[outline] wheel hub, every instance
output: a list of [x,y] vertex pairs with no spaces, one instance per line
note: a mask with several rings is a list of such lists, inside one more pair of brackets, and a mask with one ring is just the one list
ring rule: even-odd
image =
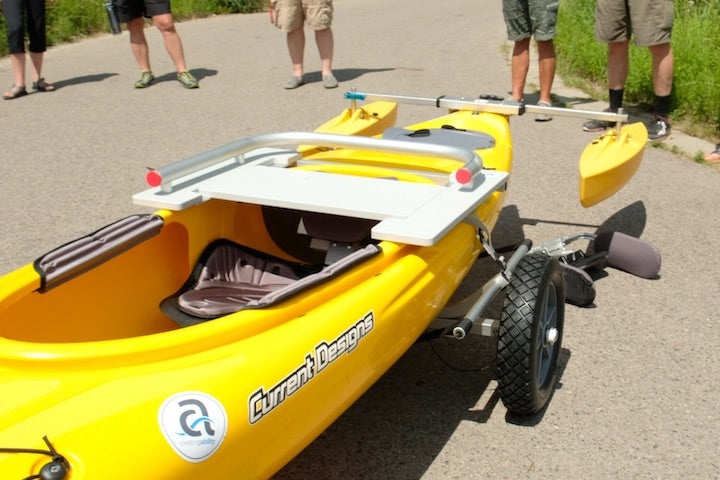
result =
[[557,341],[559,337],[559,332],[557,328],[551,328],[547,330],[546,334],[545,343],[548,345],[554,345]]

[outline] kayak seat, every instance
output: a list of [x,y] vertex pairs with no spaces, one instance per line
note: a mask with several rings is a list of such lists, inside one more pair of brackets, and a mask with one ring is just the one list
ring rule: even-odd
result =
[[323,268],[286,261],[248,248],[230,241],[222,239],[212,242],[202,253],[189,278],[177,292],[161,302],[160,307],[163,312],[181,326],[189,326],[245,309],[266,307],[277,303],[331,278],[380,251],[379,247],[371,245],[348,256],[332,265]]
[[330,265],[346,255],[371,243],[377,243],[371,239],[371,230],[379,221],[374,220],[322,213],[303,211],[277,207],[263,206],[262,211],[263,218],[266,228],[274,243],[286,253],[292,257],[304,263]]

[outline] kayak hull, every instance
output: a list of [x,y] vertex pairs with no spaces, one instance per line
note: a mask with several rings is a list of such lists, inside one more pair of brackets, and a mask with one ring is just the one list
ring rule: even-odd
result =
[[[185,284],[206,246],[221,238],[291,263],[306,261],[286,248],[287,235],[277,235],[265,206],[214,199],[178,211],[158,210],[152,216],[158,230],[122,251],[115,251],[51,285],[36,262],[0,278],[0,383],[5,399],[0,405],[0,447],[44,448],[43,435],[70,464],[68,478],[264,478],[279,470],[335,420],[407,351],[444,307],[483,249],[475,226],[461,221],[433,245],[422,246],[384,240],[375,242],[378,253],[338,275],[268,307],[242,310],[183,329],[159,309],[158,304]],[[397,170],[400,181],[427,174],[445,178],[459,167],[457,161],[351,150],[324,151],[310,146],[299,149],[308,169],[319,162],[330,164],[324,170],[342,169],[353,175],[366,176],[372,171]],[[447,126],[484,132],[494,140],[492,147],[478,152],[487,168],[509,173],[513,156],[506,116],[457,112],[407,128],[432,129]],[[0,477],[21,478],[37,473],[48,458],[42,455],[0,453]],[[474,210],[490,229],[498,219],[505,193],[501,187]],[[377,125],[366,130],[366,120],[343,114],[341,119],[322,128],[352,131],[347,122],[361,122],[358,134],[379,134]],[[383,118],[394,115],[393,107],[374,117],[384,128]]]

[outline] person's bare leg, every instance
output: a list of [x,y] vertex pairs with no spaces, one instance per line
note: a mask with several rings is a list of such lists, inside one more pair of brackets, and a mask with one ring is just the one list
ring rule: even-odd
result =
[[548,41],[541,41],[537,42],[538,52],[539,57],[538,61],[539,69],[540,93],[539,100],[551,104],[551,93],[556,67],[556,58],[553,40]]
[[303,63],[305,43],[305,36],[304,29],[301,27],[288,33],[287,34],[287,44],[292,66],[292,75],[302,79],[304,71]]
[[9,54],[13,71],[14,84],[14,88],[3,93],[3,97],[13,97],[15,92],[14,93],[15,87],[25,87],[25,78],[26,56],[24,52],[22,53]]
[[148,46],[144,32],[144,19],[141,17],[132,20],[127,23],[127,26],[130,36],[131,49],[135,57],[141,71],[151,71]]
[[28,52],[31,60],[31,64],[32,78],[35,83],[42,77],[42,68],[44,56],[44,52]]
[[17,86],[25,86],[26,55],[23,51],[23,53],[18,53],[10,54],[11,63],[13,71],[14,83]]
[[609,89],[614,90],[620,90],[624,88],[628,73],[629,67],[629,42],[627,41],[608,43],[608,79]]
[[178,73],[183,72],[187,70],[182,42],[180,37],[175,27],[172,14],[169,13],[153,16],[153,22],[160,32],[161,32],[166,49],[176,67]]
[[673,52],[669,43],[658,45],[648,47],[651,53],[653,62],[652,73],[654,93],[659,96],[666,96],[671,94],[673,80],[674,60]]
[[41,91],[52,91],[56,88],[53,85],[43,80],[41,82],[42,76],[42,68],[44,56],[44,52],[29,52],[31,63],[32,79],[34,83],[34,88]]
[[319,54],[321,59],[322,76],[324,77],[332,74],[332,62],[334,50],[334,40],[331,28],[324,29],[315,31],[315,37]]
[[526,38],[515,42],[512,54],[511,69],[512,97],[518,101],[522,101],[525,84],[529,68],[529,52],[530,38]]

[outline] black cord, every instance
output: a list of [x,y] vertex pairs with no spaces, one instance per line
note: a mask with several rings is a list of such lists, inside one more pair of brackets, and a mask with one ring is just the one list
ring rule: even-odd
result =
[[0,447],[0,453],[20,453],[41,454],[51,456],[51,457],[57,454],[50,451],[37,449],[13,448]]
[[[47,436],[43,436],[43,440],[48,447],[48,450],[23,448],[0,447],[0,453],[23,453],[45,455],[52,457],[52,461],[57,463],[63,466],[65,470],[63,474],[63,478],[70,467],[69,462],[61,455],[57,453]],[[33,474],[21,480],[30,480],[44,477],[40,474]]]

